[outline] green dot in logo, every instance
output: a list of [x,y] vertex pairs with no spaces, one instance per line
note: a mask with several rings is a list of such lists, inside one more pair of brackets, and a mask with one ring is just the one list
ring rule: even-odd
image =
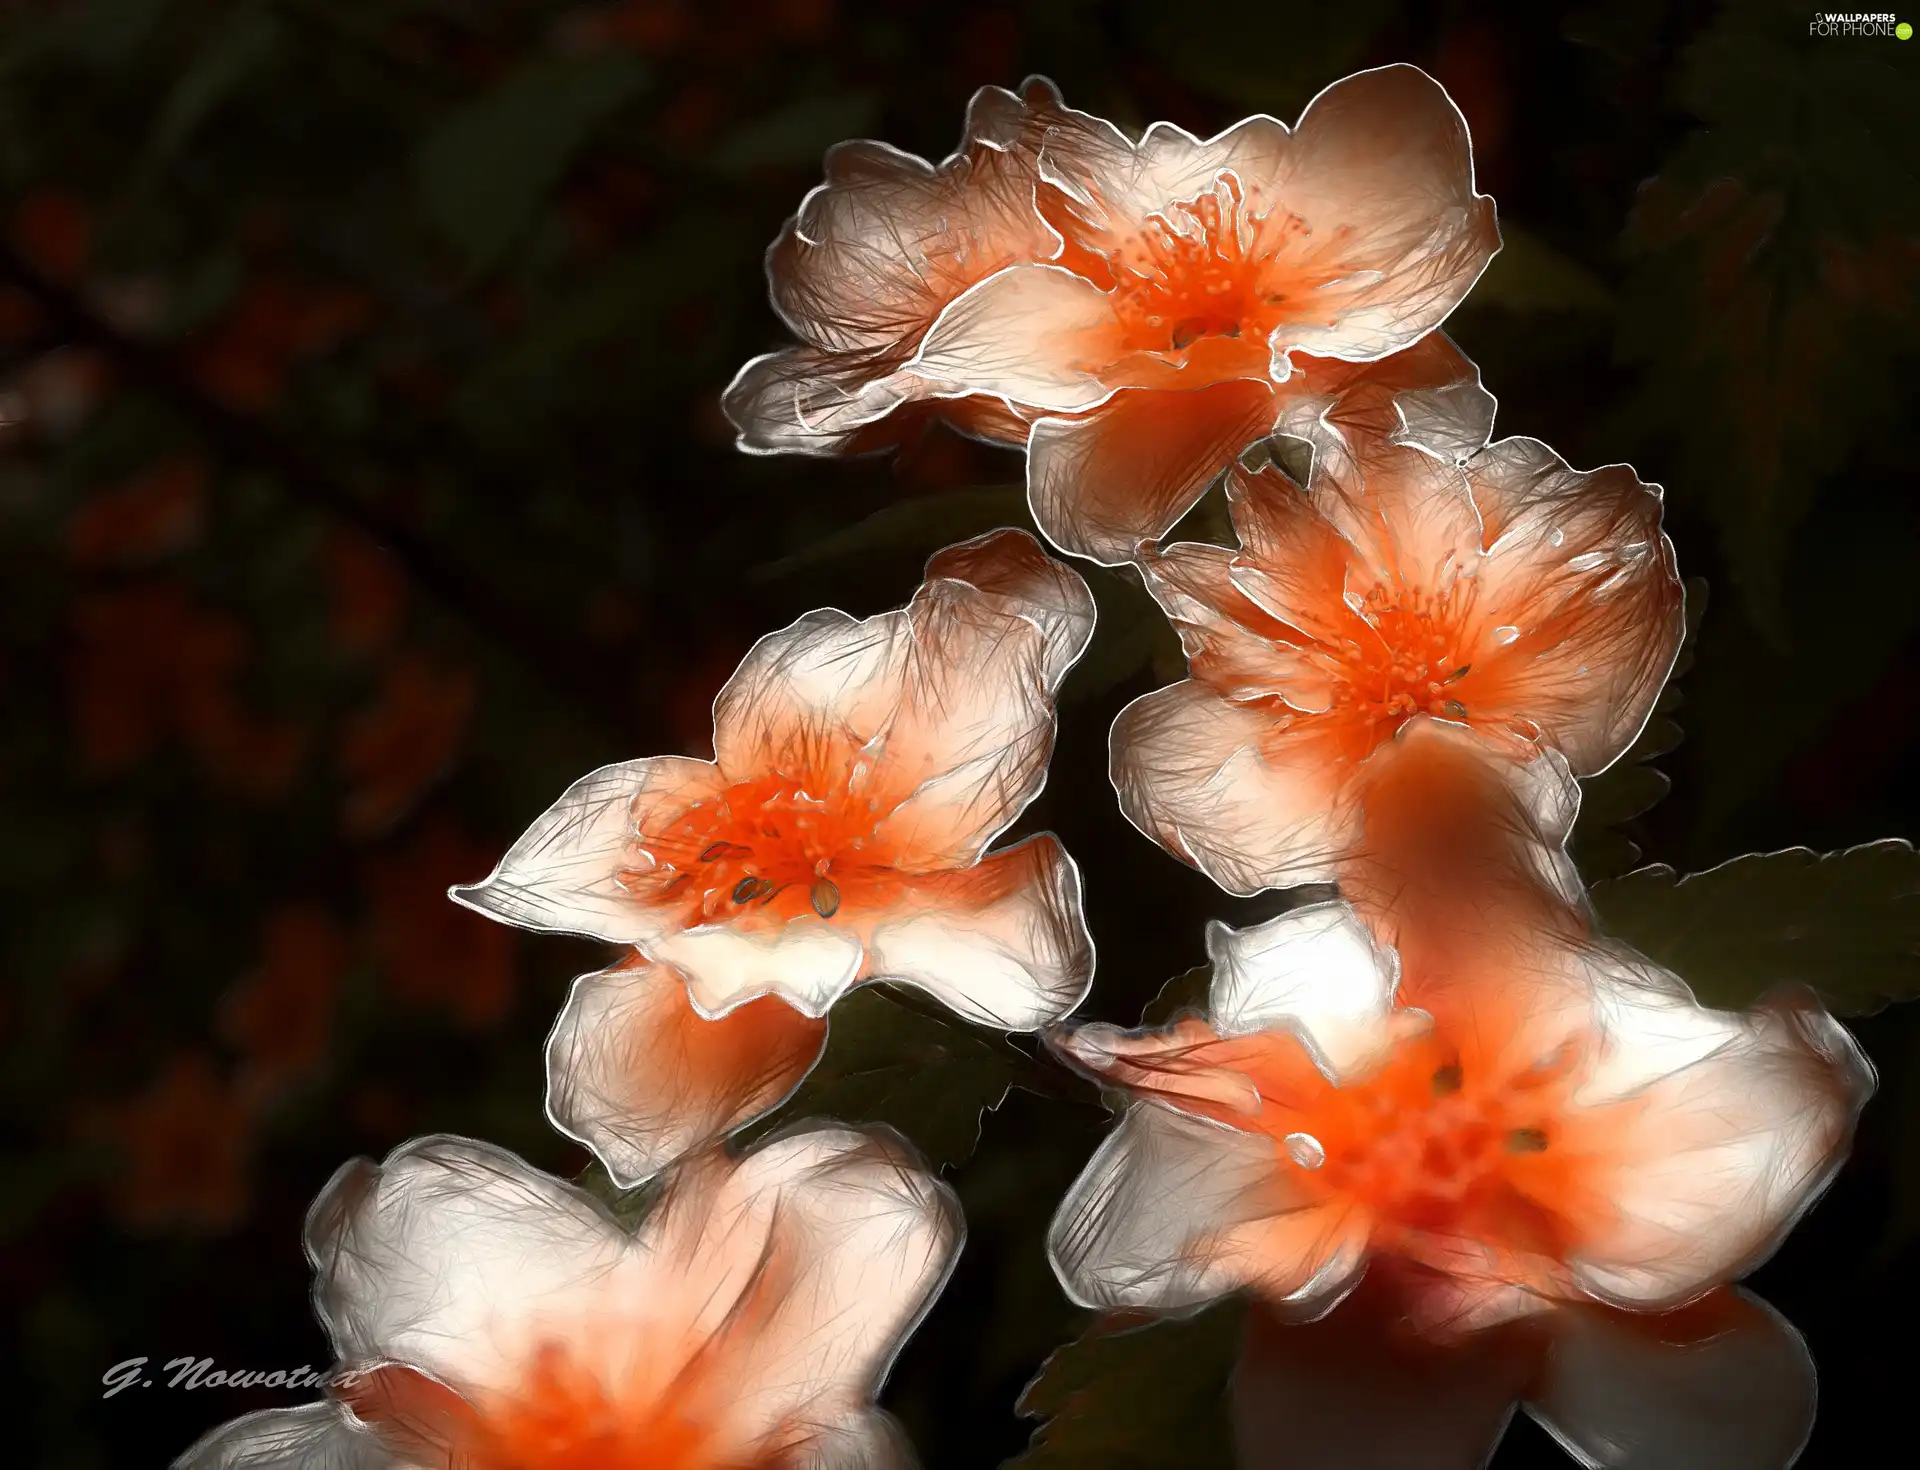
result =
[[1897,38],[1903,41],[1911,39],[1913,32],[1913,25],[1902,20],[1895,25],[1895,34]]

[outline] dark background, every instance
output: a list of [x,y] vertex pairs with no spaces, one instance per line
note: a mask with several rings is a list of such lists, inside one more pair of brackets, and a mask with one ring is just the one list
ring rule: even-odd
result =
[[[1636,859],[1701,868],[1754,849],[1822,848],[1914,833],[1920,707],[1920,515],[1915,510],[1916,42],[1808,37],[1806,6],[1627,1],[1569,8],[1344,0],[1096,4],[560,3],[560,0],[91,0],[0,4],[0,866],[8,892],[0,1124],[0,1315],[20,1328],[0,1371],[12,1397],[10,1462],[49,1468],[156,1464],[238,1412],[287,1394],[100,1390],[100,1374],[128,1357],[212,1356],[217,1365],[320,1365],[326,1354],[307,1309],[301,1213],[334,1168],[423,1131],[489,1137],[568,1175],[587,1164],[541,1118],[541,1043],[569,978],[599,961],[591,946],[521,936],[451,906],[447,883],[474,879],[571,778],[613,758],[707,748],[709,700],[756,634],[832,602],[861,615],[900,603],[939,545],[1023,516],[1017,459],[935,429],[891,462],[751,458],[734,451],[716,397],[734,368],[780,341],[759,260],[830,142],[870,134],[937,158],[953,146],[968,94],[1044,70],[1073,104],[1133,124],[1161,116],[1210,133],[1255,110],[1292,119],[1313,93],[1348,70],[1410,60],[1452,92],[1475,134],[1479,187],[1497,198],[1507,247],[1448,326],[1501,397],[1500,431],[1546,438],[1575,465],[1627,459],[1667,488],[1670,529],[1687,573],[1712,588],[1676,719],[1685,741],[1658,762],[1673,793],[1580,846],[1591,878]],[[929,1467],[993,1464],[1026,1442],[1012,1413],[1045,1354],[1083,1325],[1052,1283],[1038,1247],[1048,1213],[1107,1125],[1091,1094],[1014,1058],[1033,1084],[986,1118],[973,1155],[952,1168],[974,1232],[958,1277],[898,1368],[888,1400],[908,1419]],[[1854,1157],[1833,1191],[1753,1283],[1806,1332],[1822,1371],[1823,1410],[1805,1465],[1872,1463],[1910,1437],[1911,1324],[1920,1311],[1920,1034],[1904,1012],[1856,1018],[1883,1076]],[[1124,701],[1176,675],[1166,635],[1129,584],[1091,575],[1105,612],[1101,641],[1068,687],[1052,783],[1021,829],[1053,827],[1084,868],[1101,964],[1091,1013],[1122,1020],[1202,956],[1202,922],[1237,907],[1124,826],[1105,783],[1104,731]],[[961,1085],[933,1127],[950,1162],[967,1153],[973,1104]],[[1563,1463],[1532,1427],[1515,1427],[1496,1464]],[[1140,1465],[1190,1463],[1177,1428]]]

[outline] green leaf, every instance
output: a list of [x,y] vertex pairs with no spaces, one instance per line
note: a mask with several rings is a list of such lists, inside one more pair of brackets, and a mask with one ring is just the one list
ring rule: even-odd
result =
[[277,50],[283,29],[274,15],[254,8],[214,31],[212,38],[169,91],[160,113],[150,145],[157,156],[176,152],[209,117]]
[[827,149],[841,140],[866,136],[872,131],[878,114],[878,100],[868,92],[832,94],[802,99],[744,126],[716,148],[711,160],[715,169],[734,176],[762,168],[818,164]]
[[862,986],[832,1008],[826,1052],[792,1099],[750,1132],[757,1138],[801,1117],[823,1117],[847,1123],[884,1123],[901,1131],[937,1167],[964,1162],[978,1142],[981,1113],[998,1105],[1027,1059],[1002,1036],[965,1023],[885,984]]
[[1743,1009],[1778,984],[1810,985],[1839,1014],[1865,1014],[1891,1001],[1920,995],[1920,858],[1907,840],[1888,839],[1824,856],[1803,848],[1744,857],[1681,879],[1670,866],[1656,865],[1596,884],[1591,891],[1603,932],[1628,943],[1686,980],[1704,1005]]
[[1030,526],[1024,487],[1016,484],[972,487],[898,502],[882,509],[844,530],[816,539],[801,550],[751,570],[747,579],[756,582],[776,581],[804,571],[840,564],[876,551],[921,548],[929,555],[940,547],[1005,526]]
[[476,269],[492,263],[511,243],[596,125],[639,91],[647,76],[639,64],[621,52],[605,52],[582,58],[539,61],[526,66],[445,120],[421,148],[417,158],[418,183],[429,217]]
[[1231,1298],[1187,1319],[1142,1321],[1138,1315],[1116,1315],[1100,1320],[1075,1342],[1054,1352],[1020,1398],[1019,1411],[1029,1417],[1046,1417],[1027,1451],[1009,1464],[1022,1470],[1203,1470],[1234,1465],[1232,1433],[1228,1410],[1230,1378],[1240,1347],[1244,1302]]

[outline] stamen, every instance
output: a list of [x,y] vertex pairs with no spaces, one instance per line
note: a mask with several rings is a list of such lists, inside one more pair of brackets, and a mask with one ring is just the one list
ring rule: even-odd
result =
[[1463,1084],[1463,1074],[1461,1066],[1457,1063],[1450,1063],[1440,1067],[1432,1074],[1431,1085],[1434,1095],[1443,1096],[1458,1092]]
[[831,918],[838,910],[841,900],[839,888],[829,878],[821,877],[815,880],[811,886],[809,895],[812,906],[817,914],[822,918]]
[[1543,1152],[1548,1146],[1549,1141],[1546,1133],[1538,1128],[1524,1127],[1513,1129],[1508,1133],[1506,1142],[1508,1151],[1515,1153],[1534,1153]]

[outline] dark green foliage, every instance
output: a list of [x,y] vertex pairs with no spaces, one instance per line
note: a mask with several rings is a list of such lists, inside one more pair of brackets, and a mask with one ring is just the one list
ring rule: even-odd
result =
[[1738,858],[1711,870],[1683,877],[1661,864],[1596,884],[1591,892],[1602,929],[1682,976],[1705,1005],[1736,1009],[1750,1004],[1776,985],[1810,986],[1839,1014],[1867,1015],[1888,1002],[1920,996],[1920,857],[1905,840],[1887,840],[1823,855],[1804,848]]
[[1119,1313],[1095,1323],[1077,1341],[1054,1352],[1020,1399],[1021,1413],[1045,1419],[1028,1451],[1011,1463],[1026,1470],[1226,1470],[1235,1463],[1228,1411],[1228,1383],[1240,1344],[1244,1304],[1229,1299],[1187,1319],[1154,1320]]
[[876,985],[860,988],[832,1009],[827,1048],[819,1063],[789,1102],[748,1135],[758,1136],[799,1118],[824,1117],[850,1123],[884,1123],[900,1131],[938,1167],[964,1164],[978,1141],[981,1111],[997,1106],[1022,1069],[1033,1063],[1006,1038],[965,1024],[902,991]]

